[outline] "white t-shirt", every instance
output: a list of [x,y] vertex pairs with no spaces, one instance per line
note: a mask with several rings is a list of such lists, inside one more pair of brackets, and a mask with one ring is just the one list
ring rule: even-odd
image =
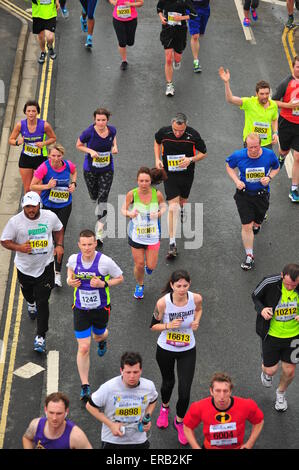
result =
[[45,269],[54,259],[54,250],[52,232],[59,231],[64,227],[56,214],[48,210],[40,209],[40,218],[32,220],[25,216],[24,211],[14,216],[9,220],[4,229],[1,236],[1,241],[10,240],[18,244],[23,244],[29,239],[32,247],[32,253],[28,254],[26,253],[16,252],[14,261],[17,269],[27,276],[38,277],[43,274]]
[[107,425],[103,423],[102,427],[101,440],[105,442],[120,444],[139,444],[144,443],[147,439],[146,432],[140,432],[138,429],[138,424],[142,419],[149,404],[155,402],[158,396],[154,383],[147,379],[141,377],[138,386],[132,388],[128,387],[124,384],[121,375],[106,382],[95,392],[91,396],[92,401],[97,407],[102,408],[105,415],[112,421],[117,422],[121,422],[125,429],[125,434],[122,436],[114,436]]
[[[123,273],[119,266],[109,257],[103,254],[102,254],[99,261],[98,265],[98,269],[100,273],[104,276],[110,275],[111,278],[116,278],[122,275]],[[72,254],[69,258],[66,266],[74,271],[77,263],[77,254]],[[82,263],[83,267],[87,270],[92,266],[94,259],[88,263],[84,261],[82,256]]]

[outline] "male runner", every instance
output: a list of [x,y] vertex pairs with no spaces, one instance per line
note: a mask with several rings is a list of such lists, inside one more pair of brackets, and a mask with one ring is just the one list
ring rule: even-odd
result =
[[33,24],[32,28],[33,34],[38,34],[38,41],[40,46],[41,52],[38,62],[41,64],[45,63],[46,53],[45,47],[47,42],[49,56],[52,60],[56,59],[57,55],[54,50],[53,46],[55,35],[57,12],[60,9],[59,0],[32,0],[32,16]]
[[205,33],[206,27],[209,19],[210,13],[210,0],[192,0],[193,6],[197,13],[197,17],[188,19],[189,30],[191,37],[190,45],[193,57],[193,72],[197,73],[202,71],[202,68],[199,62],[200,39]]

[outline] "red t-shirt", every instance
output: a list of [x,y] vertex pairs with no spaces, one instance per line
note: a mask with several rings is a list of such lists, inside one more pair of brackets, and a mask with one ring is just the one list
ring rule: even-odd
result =
[[299,80],[294,78],[293,76],[289,76],[279,85],[272,99],[282,101],[287,103],[291,100],[298,100],[298,107],[293,109],[287,108],[282,108],[279,115],[288,121],[295,124],[299,124]]
[[193,430],[203,421],[204,447],[208,449],[239,449],[243,443],[245,431],[246,419],[253,425],[260,423],[264,417],[263,413],[252,399],[248,399],[237,397],[231,397],[232,401],[231,405],[227,410],[223,411],[218,410],[214,405],[212,397],[211,397],[192,403],[184,419],[184,425]]

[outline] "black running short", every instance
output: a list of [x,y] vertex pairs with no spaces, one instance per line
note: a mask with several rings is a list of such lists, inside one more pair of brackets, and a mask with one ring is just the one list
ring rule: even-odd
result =
[[48,157],[40,156],[36,156],[32,157],[27,155],[23,153],[21,153],[18,166],[25,169],[27,168],[36,170],[42,163],[46,162]]
[[45,19],[34,17],[33,18],[33,23],[32,30],[33,34],[38,34],[43,31],[47,30],[54,33],[56,29],[56,17],[54,17],[50,19]]
[[181,54],[184,50],[186,46],[187,40],[187,26],[173,26],[163,25],[162,30],[160,34],[160,40],[165,50],[166,49],[174,49],[175,53]]
[[292,149],[299,152],[299,124],[296,124],[289,121],[280,116],[278,121],[278,125],[279,141],[281,150],[286,151]]
[[184,199],[188,199],[191,189],[193,182],[194,177],[194,173],[187,175],[183,175],[178,172],[174,172],[176,174],[168,173],[168,179],[164,182],[164,186],[166,197],[168,201],[173,199],[179,196]]
[[[269,335],[262,342],[262,353],[263,363],[265,367],[272,367],[277,364],[281,361],[292,364],[296,364],[299,360],[298,353],[296,354],[296,349],[299,345],[299,335],[291,338],[279,338]],[[292,352],[293,354],[294,357],[292,357]]]
[[113,19],[113,26],[118,40],[119,46],[123,48],[127,46],[134,46],[136,27],[137,29],[137,18],[134,19],[129,21],[121,21],[114,18]]
[[261,224],[269,207],[269,202],[270,194],[264,191],[259,194],[254,195],[249,193],[245,191],[241,191],[237,190],[234,196],[235,201],[237,206],[242,225],[246,225],[252,222],[256,222],[257,224]]
[[85,310],[74,307],[73,311],[74,313],[74,326],[75,334],[77,338],[83,338],[87,337],[91,335],[91,330],[96,334],[102,334],[105,330],[109,320],[110,312],[110,306],[109,306],[98,309]]

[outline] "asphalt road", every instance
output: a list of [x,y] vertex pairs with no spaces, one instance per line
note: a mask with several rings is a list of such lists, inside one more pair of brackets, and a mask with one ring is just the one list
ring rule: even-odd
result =
[[[243,272],[239,266],[243,258],[239,219],[233,198],[234,188],[225,171],[225,158],[242,144],[243,115],[241,111],[225,103],[223,82],[217,77],[220,64],[230,69],[232,90],[235,95],[248,96],[254,94],[255,84],[260,79],[269,80],[273,88],[290,72],[281,41],[285,9],[261,1],[259,22],[253,27],[256,44],[246,41],[233,1],[212,0],[212,13],[201,49],[202,74],[193,74],[189,44],[184,54],[181,70],[175,73],[175,98],[165,98],[164,55],[159,39],[160,26],[155,10],[156,2],[149,0],[140,11],[135,45],[128,53],[129,69],[125,72],[120,71],[116,39],[112,24],[112,7],[106,2],[101,2],[97,9],[93,52],[85,50],[79,22],[79,3],[71,3],[71,14],[68,21],[59,20],[57,35],[58,57],[55,63],[48,119],[55,128],[59,140],[67,150],[67,157],[77,164],[79,170],[78,187],[74,197],[73,209],[65,239],[65,261],[76,249],[78,233],[84,228],[94,228],[93,206],[88,197],[82,173],[83,154],[76,151],[75,142],[81,131],[91,124],[94,109],[102,104],[112,111],[111,124],[116,126],[119,152],[115,159],[115,176],[109,200],[118,211],[118,197],[134,187],[137,169],[142,165],[154,166],[153,146],[154,134],[161,126],[170,124],[171,118],[178,110],[187,114],[190,125],[199,131],[208,148],[208,158],[196,166],[196,175],[189,202],[203,204],[203,244],[198,249],[184,249],[184,239],[178,240],[179,256],[174,263],[164,262],[168,244],[166,239],[162,240],[158,268],[146,282],[144,301],[136,301],[133,297],[134,286],[132,258],[126,239],[109,237],[104,246],[104,253],[114,258],[124,271],[125,284],[111,289],[113,307],[109,324],[109,348],[104,358],[97,358],[96,345],[92,346],[90,380],[92,390],[119,373],[119,359],[124,350],[138,350],[144,358],[143,376],[154,381],[159,391],[161,379],[155,356],[157,335],[149,330],[154,305],[171,272],[178,268],[186,269],[191,273],[193,291],[203,295],[203,316],[197,335],[197,363],[191,398],[192,402],[208,395],[209,378],[215,371],[224,370],[233,375],[236,395],[254,398],[265,413],[265,425],[256,448],[298,448],[298,440],[293,430],[299,427],[299,406],[297,398],[298,376],[288,390],[289,410],[284,414],[278,414],[273,407],[275,390],[265,390],[260,383],[260,343],[255,331],[255,314],[250,293],[265,275],[280,272],[285,263],[298,261],[298,235],[299,229],[298,208],[291,204],[288,195],[290,182],[284,169],[272,184],[269,217],[255,241],[256,268],[251,272]],[[79,400],[80,384],[76,366],[76,342],[73,334],[72,311],[72,290],[64,283],[63,288],[53,292],[50,302],[51,306],[50,328],[47,338],[47,349],[60,351],[59,388],[71,398],[71,418],[85,430],[93,446],[100,448],[100,426],[82,408]],[[13,377],[4,448],[21,448],[21,437],[29,421],[41,413],[46,389],[46,370],[30,379]],[[47,368],[46,359],[32,352],[34,329],[24,309],[14,370],[30,361]],[[150,438],[152,449],[178,449],[176,431],[171,426],[164,432],[153,426]],[[171,401],[171,416],[173,420],[177,394],[175,388]],[[156,419],[160,406],[160,398],[154,416]]]

